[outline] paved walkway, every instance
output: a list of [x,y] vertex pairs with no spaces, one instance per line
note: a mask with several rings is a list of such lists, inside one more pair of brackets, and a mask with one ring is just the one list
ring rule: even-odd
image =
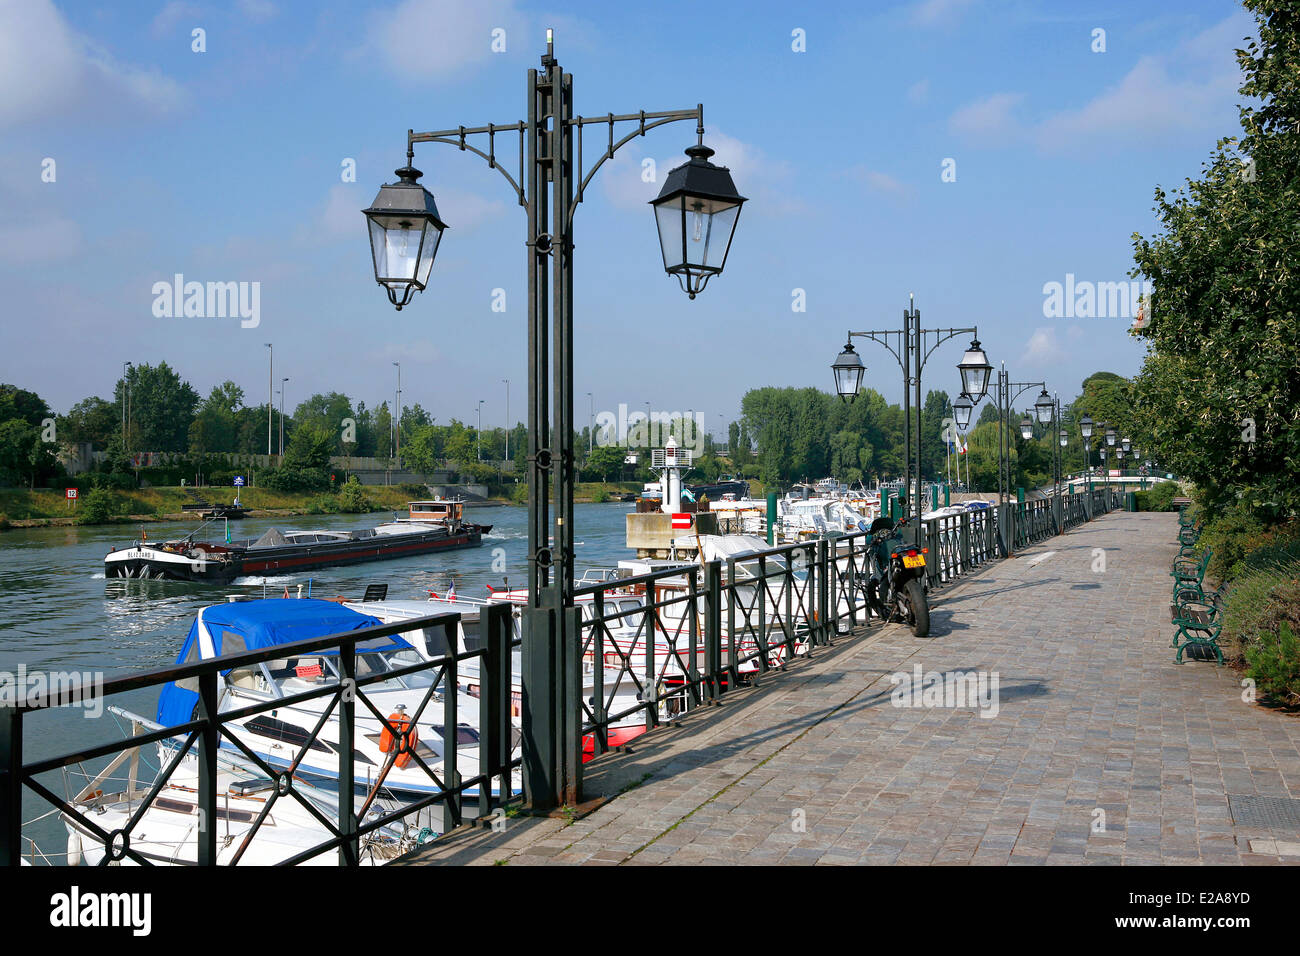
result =
[[[587,793],[621,794],[581,820],[512,817],[503,833],[477,829],[450,835],[408,858],[414,864],[687,864],[692,863],[1115,864],[1300,862],[1300,819],[1284,821],[1300,794],[1300,721],[1243,702],[1236,673],[1209,663],[1174,665],[1167,605],[1176,523],[1172,514],[1115,513],[1033,547],[935,595],[932,634],[920,640],[902,626],[875,627],[724,701],[686,717],[683,728],[659,731],[638,740],[632,754],[612,754],[587,766]],[[892,673],[929,672],[997,672],[999,679],[998,712],[985,718],[977,706],[894,707]],[[1276,814],[1250,824],[1250,811]]]

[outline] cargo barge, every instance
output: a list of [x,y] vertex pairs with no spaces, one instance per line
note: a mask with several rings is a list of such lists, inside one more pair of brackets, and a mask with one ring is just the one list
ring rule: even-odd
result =
[[410,517],[388,521],[374,528],[348,531],[282,531],[272,528],[259,537],[229,542],[193,541],[193,534],[183,539],[153,543],[141,540],[127,547],[113,550],[105,557],[105,577],[228,583],[241,576],[303,571],[478,546],[492,526],[464,523],[460,501],[409,502]]

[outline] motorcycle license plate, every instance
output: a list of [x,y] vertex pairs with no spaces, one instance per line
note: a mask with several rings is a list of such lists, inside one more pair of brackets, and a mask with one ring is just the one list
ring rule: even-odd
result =
[[925,567],[925,557],[919,554],[914,556],[903,555],[903,563],[906,568]]

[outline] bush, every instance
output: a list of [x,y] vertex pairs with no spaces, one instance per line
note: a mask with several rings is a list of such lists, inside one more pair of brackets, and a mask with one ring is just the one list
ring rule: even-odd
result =
[[1135,496],[1137,504],[1137,511],[1167,511],[1172,510],[1172,499],[1178,496],[1179,486],[1174,482],[1166,481],[1158,484],[1149,490],[1137,492]]
[[339,513],[340,509],[340,505],[338,499],[332,495],[322,495],[314,498],[307,504],[306,513],[310,515],[327,515]]
[[1198,542],[1198,549],[1209,548],[1213,553],[1208,574],[1219,580],[1232,580],[1239,571],[1238,564],[1252,548],[1251,541],[1265,531],[1262,522],[1247,509],[1237,506],[1222,513],[1207,524]]
[[592,492],[591,501],[595,503],[604,503],[609,501],[609,492],[602,486],[597,488]]
[[85,475],[92,489],[134,490],[137,486],[136,480],[132,474],[127,472],[91,472]]
[[362,513],[374,510],[372,502],[367,498],[359,481],[355,476],[350,476],[339,490],[337,503],[340,511],[347,513]]
[[102,524],[111,520],[115,512],[115,502],[112,492],[104,488],[97,487],[92,489],[81,502],[78,510],[77,523],[83,525]]
[[429,493],[428,488],[425,484],[411,483],[401,483],[397,487],[400,492],[412,500],[419,500],[425,498]]
[[523,505],[527,505],[529,502],[528,483],[521,481],[516,484],[510,498],[516,504]]
[[1300,632],[1300,561],[1291,565],[1260,569],[1242,576],[1233,585],[1228,595],[1223,619],[1222,644],[1236,659],[1240,659],[1246,650],[1265,635],[1276,632],[1278,625],[1284,621],[1291,622]]
[[309,468],[286,465],[282,467],[263,469],[257,472],[256,481],[260,487],[280,493],[296,493],[312,491],[325,491],[330,487],[329,474],[324,468]]
[[1278,703],[1293,706],[1300,703],[1300,640],[1296,635],[1297,629],[1289,621],[1281,621],[1275,633],[1266,633],[1254,644],[1246,649],[1247,668],[1246,675],[1254,680],[1259,691]]

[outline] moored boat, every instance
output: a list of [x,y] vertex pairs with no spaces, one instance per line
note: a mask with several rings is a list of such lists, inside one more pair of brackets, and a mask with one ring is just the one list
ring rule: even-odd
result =
[[[153,543],[141,540],[125,548],[112,550],[105,558],[106,578],[143,578],[228,583],[239,576],[291,572],[395,558],[438,551],[477,546],[491,526],[467,524],[461,520],[461,502],[410,502],[410,518],[397,518],[373,528],[347,531],[318,530],[300,531],[268,530],[259,537],[229,542],[193,541],[193,534],[182,539]],[[434,516],[424,507],[433,504],[447,504],[447,511]]]

